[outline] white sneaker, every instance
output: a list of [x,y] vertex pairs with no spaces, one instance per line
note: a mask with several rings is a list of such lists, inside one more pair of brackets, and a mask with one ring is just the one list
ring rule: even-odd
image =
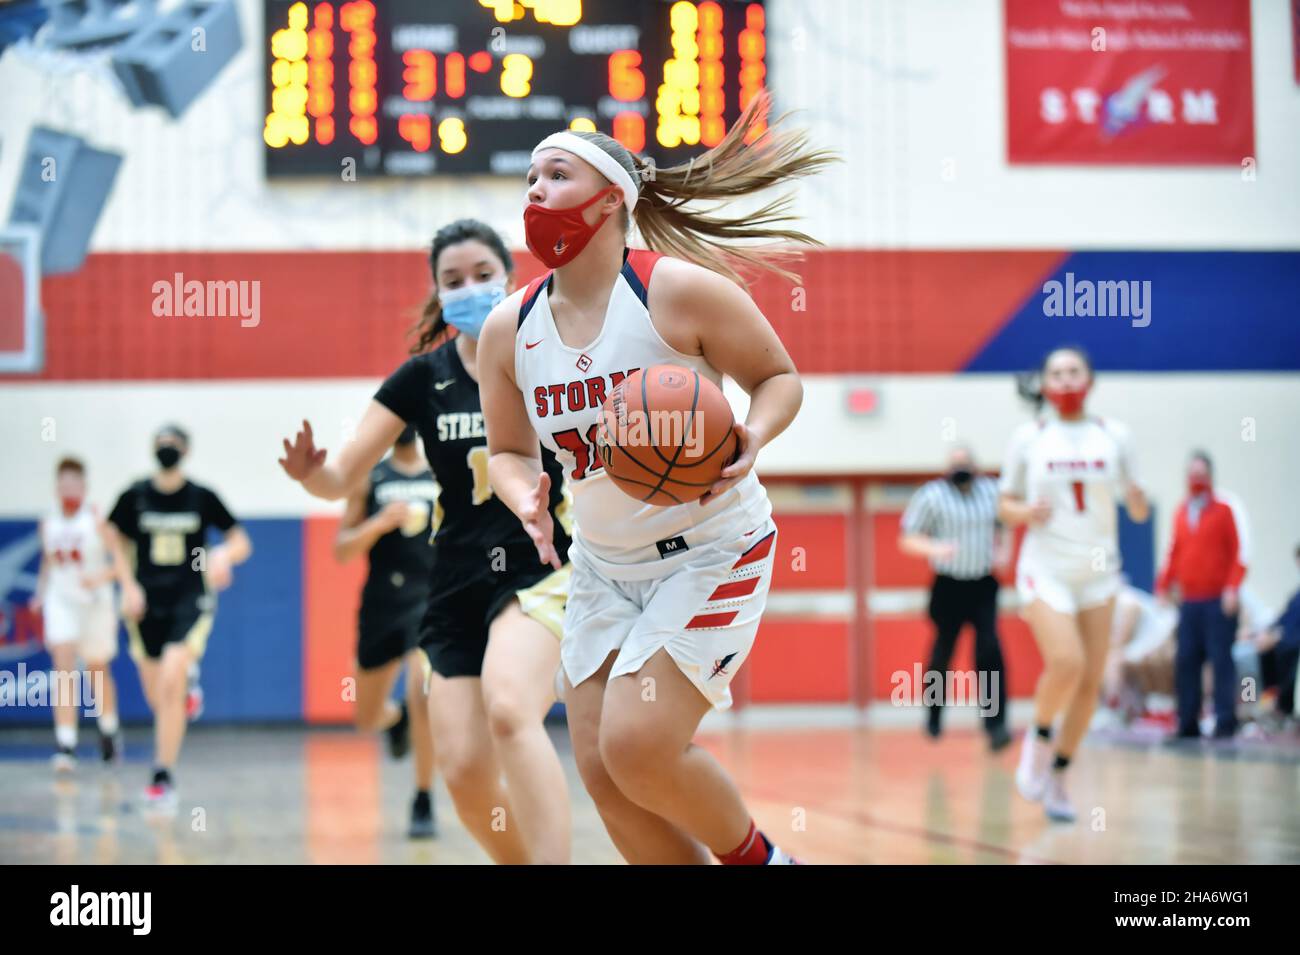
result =
[[777,846],[773,845],[769,856],[764,865],[801,865],[801,862]]
[[1049,778],[1043,802],[1047,816],[1054,821],[1063,822],[1074,822],[1076,818],[1076,812],[1066,790],[1065,783],[1066,771],[1049,771]]
[[61,747],[52,755],[51,764],[56,774],[65,775],[75,771],[77,764],[77,759],[74,749]]
[[178,795],[173,783],[156,783],[148,786],[144,792],[144,799],[146,806],[146,811],[164,815],[175,814],[178,807]]
[[1026,731],[1023,740],[1019,763],[1016,773],[1016,783],[1018,791],[1025,799],[1035,802],[1041,801],[1048,786],[1052,753],[1050,741],[1040,739],[1035,728],[1031,725]]

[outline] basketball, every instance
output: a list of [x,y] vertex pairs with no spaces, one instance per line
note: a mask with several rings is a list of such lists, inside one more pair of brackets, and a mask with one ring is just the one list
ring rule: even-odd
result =
[[737,447],[732,409],[718,386],[695,371],[675,365],[655,365],[626,377],[615,387],[603,406],[597,430],[597,448],[607,474],[621,490],[638,500],[663,507],[698,500],[717,481],[723,468],[735,458]]

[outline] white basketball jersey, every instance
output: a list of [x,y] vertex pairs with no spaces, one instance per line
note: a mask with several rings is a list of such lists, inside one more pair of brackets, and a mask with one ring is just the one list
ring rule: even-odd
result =
[[84,502],[72,516],[65,516],[60,509],[53,510],[42,522],[41,531],[43,552],[48,563],[47,598],[78,604],[107,601],[111,599],[111,585],[106,583],[92,590],[85,588],[81,582],[85,575],[99,573],[108,566],[108,558],[99,533],[97,511],[90,505]]
[[1117,511],[1127,484],[1136,480],[1128,429],[1117,422],[1093,418],[1069,422],[1052,416],[1021,425],[1014,434],[1004,462],[1000,489],[1031,503],[1044,498],[1052,507],[1051,515],[1044,525],[1028,527],[1022,553],[1065,575],[1111,572],[1119,569]]
[[753,471],[727,492],[703,507],[697,502],[666,506],[646,504],[625,493],[607,477],[596,449],[597,420],[605,400],[619,382],[634,372],[660,363],[690,368],[721,387],[721,375],[700,356],[687,355],[670,348],[654,327],[647,307],[649,279],[660,254],[628,249],[622,271],[614,285],[602,328],[594,340],[580,349],[561,342],[548,302],[550,273],[529,284],[522,301],[515,345],[515,375],[532,423],[543,445],[556,454],[574,494],[574,545],[606,575],[615,579],[651,579],[668,573],[693,547],[746,533],[764,522],[772,511],[766,492]]

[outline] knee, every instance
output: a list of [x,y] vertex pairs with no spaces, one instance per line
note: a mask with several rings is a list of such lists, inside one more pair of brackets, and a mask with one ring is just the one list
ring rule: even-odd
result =
[[669,783],[672,754],[664,751],[663,747],[646,728],[634,726],[601,726],[599,744],[600,757],[613,783],[629,798],[636,801],[656,793]]
[[1077,684],[1083,679],[1085,667],[1082,653],[1077,651],[1065,651],[1052,656],[1048,662],[1048,666],[1057,679],[1072,684]]
[[612,778],[601,756],[598,744],[594,739],[587,745],[575,744],[574,755],[579,775],[588,794],[599,808],[609,807],[626,798]]
[[503,741],[512,739],[529,726],[537,722],[537,715],[528,713],[517,695],[504,688],[498,689],[485,689],[485,705],[489,729],[494,740]]
[[486,761],[469,747],[452,744],[439,747],[438,753],[439,769],[449,792],[458,802],[473,801],[478,794],[489,789],[492,782],[491,775],[486,766]]
[[354,726],[358,731],[367,732],[377,731],[383,728],[380,716],[382,709],[364,708],[358,706],[354,711]]
[[1101,671],[1093,670],[1086,670],[1081,674],[1076,687],[1076,694],[1088,697],[1095,697],[1099,696],[1102,688],[1104,675]]
[[164,669],[159,673],[156,685],[156,694],[161,701],[183,698],[188,685],[188,676],[184,671],[174,668]]

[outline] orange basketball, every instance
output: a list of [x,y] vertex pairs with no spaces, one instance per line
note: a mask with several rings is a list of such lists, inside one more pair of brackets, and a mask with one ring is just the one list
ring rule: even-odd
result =
[[613,389],[602,409],[595,441],[606,473],[622,491],[642,502],[665,506],[690,502],[702,496],[719,478],[720,472],[738,453],[732,410],[718,386],[693,370],[673,365],[656,365],[632,374]]

